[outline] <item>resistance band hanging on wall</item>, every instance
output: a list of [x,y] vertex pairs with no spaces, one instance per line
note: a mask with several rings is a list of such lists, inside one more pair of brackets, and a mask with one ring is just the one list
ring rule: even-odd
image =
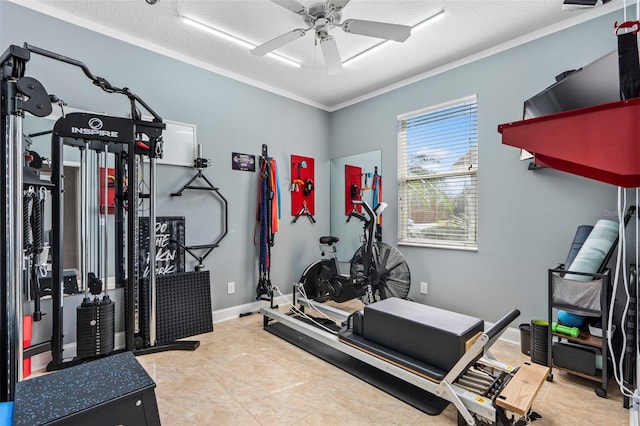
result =
[[[256,232],[254,235],[254,243],[259,246],[259,278],[256,290],[256,300],[270,300],[272,296],[272,291],[270,279],[271,255],[271,248],[274,244],[274,238],[279,228],[280,210],[280,192],[276,161],[272,158],[268,157],[268,149],[266,144],[262,144],[262,154],[259,160],[259,168],[258,199],[256,217],[257,221]],[[267,295],[268,299],[262,298]]]
[[[378,173],[378,169],[377,165],[374,169],[374,174],[372,179],[373,201],[372,203],[374,211],[382,201],[382,177]],[[382,241],[382,216],[378,215],[377,219],[375,237],[376,241]]]

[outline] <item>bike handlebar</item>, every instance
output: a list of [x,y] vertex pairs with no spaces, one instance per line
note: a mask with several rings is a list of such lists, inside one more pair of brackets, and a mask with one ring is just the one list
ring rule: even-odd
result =
[[356,210],[354,209],[349,215],[347,222],[349,222],[352,216],[364,222],[368,221],[367,220],[367,219],[364,215],[360,213]]
[[372,219],[376,216],[374,211],[365,200],[352,200],[352,204],[357,205],[361,205],[369,216],[370,219]]

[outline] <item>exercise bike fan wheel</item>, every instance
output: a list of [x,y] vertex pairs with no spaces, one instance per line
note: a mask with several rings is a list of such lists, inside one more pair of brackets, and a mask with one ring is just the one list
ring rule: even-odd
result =
[[323,278],[324,274],[323,271],[324,265],[322,261],[316,261],[307,268],[302,275],[300,282],[302,284],[304,292],[304,296],[309,299],[321,303],[331,299],[332,289],[330,282],[325,278]]
[[[375,242],[373,245],[373,254],[368,276],[371,284],[372,295],[366,294],[360,299],[366,304],[370,303],[390,297],[407,298],[409,293],[411,280],[409,268],[403,255],[394,247],[382,242]],[[364,245],[357,250],[352,259],[350,266],[351,276],[366,279],[362,258],[362,254],[365,249]]]

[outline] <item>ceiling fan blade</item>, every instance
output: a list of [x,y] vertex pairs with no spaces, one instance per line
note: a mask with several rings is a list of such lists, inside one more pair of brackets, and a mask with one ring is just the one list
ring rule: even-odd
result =
[[350,0],[331,0],[331,4],[334,6],[336,11],[340,11],[345,7],[346,7]]
[[256,56],[262,56],[287,44],[305,35],[307,30],[299,29],[295,29],[295,30],[288,32],[277,37],[265,43],[250,50],[251,53]]
[[339,73],[342,69],[342,64],[337,45],[334,38],[330,36],[320,39],[320,44],[327,69],[329,74],[335,74]]
[[298,2],[294,0],[270,0],[273,2],[297,14],[300,14],[304,12],[306,8],[301,4]]
[[380,38],[402,42],[406,40],[411,34],[411,26],[386,23],[353,19],[349,19],[342,24],[342,28],[345,32]]

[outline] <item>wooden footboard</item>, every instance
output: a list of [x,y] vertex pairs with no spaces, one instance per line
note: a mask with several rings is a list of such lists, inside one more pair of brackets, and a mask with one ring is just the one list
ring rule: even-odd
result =
[[504,409],[525,417],[530,409],[541,387],[550,371],[548,367],[539,364],[531,363],[524,363],[518,370],[497,397],[496,401],[496,405]]

